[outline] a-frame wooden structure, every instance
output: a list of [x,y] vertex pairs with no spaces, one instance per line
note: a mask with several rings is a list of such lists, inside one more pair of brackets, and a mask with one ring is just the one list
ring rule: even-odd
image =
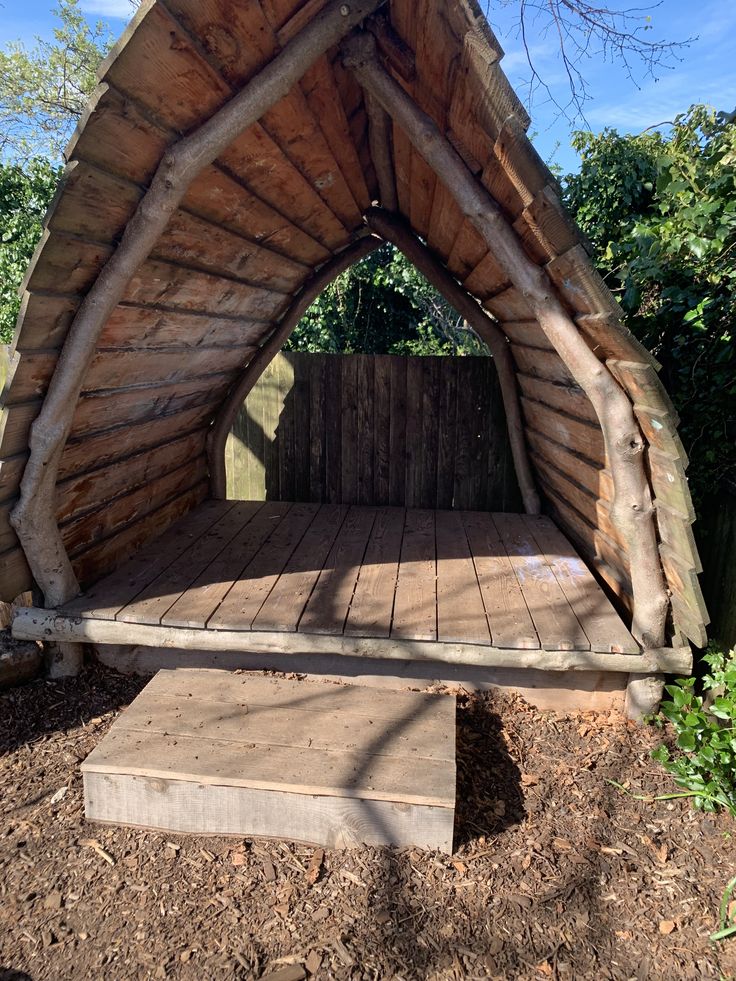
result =
[[[100,639],[77,596],[178,520],[224,494],[223,444],[237,406],[311,301],[334,276],[384,240],[394,242],[438,286],[487,343],[498,367],[514,458],[526,511],[551,515],[608,592],[636,643],[627,655],[613,642],[606,652],[559,660],[540,642],[533,667],[629,671],[635,679],[688,668],[688,640],[703,645],[706,616],[697,580],[698,560],[691,529],[693,515],[675,412],[657,377],[657,365],[621,322],[617,305],[594,269],[582,238],[560,204],[558,186],[525,135],[530,121],[500,68],[501,50],[474,0],[157,0],[145,3],[101,69],[99,86],[68,150],[68,165],[24,286],[22,310],[7,366],[0,452],[3,597],[9,600],[35,583],[46,605],[18,615],[15,634],[61,643],[59,670],[76,663],[76,642]],[[488,663],[513,664],[513,651],[506,650]]]

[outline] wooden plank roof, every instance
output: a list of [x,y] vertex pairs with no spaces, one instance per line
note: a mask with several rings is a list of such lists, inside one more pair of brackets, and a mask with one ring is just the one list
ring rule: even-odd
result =
[[[366,232],[363,214],[381,198],[368,136],[366,97],[335,47],[317,60],[297,85],[199,174],[107,322],[86,376],[60,466],[57,500],[62,537],[80,575],[94,579],[150,534],[207,496],[205,436],[220,403],[312,273]],[[99,85],[67,151],[68,163],[23,287],[22,308],[14,340],[6,356],[0,443],[0,561],[4,564],[2,598],[11,599],[30,584],[31,576],[9,519],[27,458],[28,437],[78,307],[117,246],[166,151],[214,114],[324,8],[326,0],[257,0],[235,5],[225,0],[148,0],[100,69]],[[629,396],[652,451],[648,464],[677,622],[691,639],[702,644],[704,612],[695,574],[699,566],[689,525],[693,517],[674,411],[657,377],[656,363],[621,322],[617,305],[589,260],[586,243],[561,206],[559,186],[527,138],[529,118],[501,69],[502,50],[474,0],[389,0],[369,25],[387,69],[437,125],[498,204],[531,259],[543,268],[589,347],[611,370]],[[604,441],[590,404],[536,324],[533,313],[442,182],[395,124],[391,148],[399,212],[459,282],[497,319],[509,338],[523,396],[525,425],[539,486],[559,522],[626,605],[630,593],[628,556],[611,531],[612,490]],[[107,513],[96,534],[81,519],[103,509]],[[83,484],[85,508],[81,516],[74,506]]]

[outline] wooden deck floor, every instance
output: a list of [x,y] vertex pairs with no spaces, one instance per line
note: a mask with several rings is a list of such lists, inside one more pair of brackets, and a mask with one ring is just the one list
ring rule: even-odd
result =
[[301,636],[368,638],[389,643],[422,642],[450,645],[527,650],[639,653],[639,647],[569,542],[548,518],[506,514],[270,502],[208,501],[59,613],[71,617],[170,628],[173,639],[160,638],[163,646],[175,646],[188,628],[198,636],[205,631],[265,632]]

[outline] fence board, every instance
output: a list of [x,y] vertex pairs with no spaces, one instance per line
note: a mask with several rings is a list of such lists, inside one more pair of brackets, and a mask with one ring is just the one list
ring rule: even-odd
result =
[[227,448],[228,494],[237,499],[310,501],[340,504],[367,504],[449,509],[456,508],[499,511],[518,509],[519,493],[513,466],[508,466],[509,446],[495,368],[490,358],[414,357],[355,355],[347,356],[281,352],[254,387],[235,421]]
[[736,647],[736,563],[733,558],[736,553],[736,490],[725,486],[702,503],[700,520],[693,526],[704,571],[701,578],[703,592],[711,619],[708,633],[727,650]]

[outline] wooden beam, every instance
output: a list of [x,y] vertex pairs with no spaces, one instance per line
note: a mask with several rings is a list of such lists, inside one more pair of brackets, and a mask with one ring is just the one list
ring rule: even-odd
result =
[[624,711],[628,718],[641,723],[645,721],[646,717],[657,713],[662,697],[664,686],[664,673],[631,673],[629,677],[625,694]]
[[336,277],[382,244],[380,239],[369,235],[358,240],[328,262],[306,283],[264,345],[260,348],[230,392],[218,413],[207,440],[207,449],[210,472],[211,496],[217,499],[226,499],[226,484],[225,449],[228,435],[236,417],[249,393],[313,302]]
[[379,209],[370,209],[366,215],[369,227],[400,249],[415,266],[471,326],[488,346],[492,354],[498,375],[505,411],[512,455],[525,509],[528,514],[540,514],[541,508],[526,445],[515,371],[508,341],[495,323],[468,292],[452,277],[438,258],[425,246],[402,219]]
[[378,180],[381,206],[389,211],[398,211],[398,201],[393,160],[392,141],[392,125],[391,120],[381,104],[370,95],[366,93],[366,105],[369,123],[369,143],[371,156]]
[[232,142],[289,92],[314,62],[361,21],[381,6],[384,0],[331,0],[245,87],[195,131],[166,152],[147,191],[127,225],[121,241],[83,301],[70,328],[40,414],[32,427],[29,459],[21,485],[21,498],[11,517],[36,580],[50,608],[78,594],[79,586],[59,533],[54,513],[56,476],[76,405],[100,332],[140,265],[146,260],[195,177]]
[[17,612],[12,625],[13,636],[19,639],[101,644],[126,644],[203,651],[235,651],[263,653],[329,654],[408,661],[428,661],[452,664],[469,664],[479,667],[533,668],[549,671],[607,671],[626,674],[689,673],[692,667],[692,655],[689,647],[648,650],[639,655],[583,650],[531,650],[495,648],[484,645],[428,641],[350,637],[345,635],[303,634],[297,632],[199,629],[91,619],[38,608],[22,608]]
[[344,63],[353,71],[360,84],[380,102],[454,196],[463,213],[484,238],[503,271],[533,311],[534,316],[578,383],[593,403],[605,438],[615,489],[613,516],[626,542],[631,565],[634,596],[633,634],[645,649],[663,645],[669,602],[658,552],[651,492],[644,465],[645,443],[635,417],[632,404],[616,380],[585,343],[569,313],[565,309],[547,273],[528,257],[518,238],[490,193],[473,175],[437,126],[383,67],[377,54],[375,39],[369,33],[357,33],[343,43]]

